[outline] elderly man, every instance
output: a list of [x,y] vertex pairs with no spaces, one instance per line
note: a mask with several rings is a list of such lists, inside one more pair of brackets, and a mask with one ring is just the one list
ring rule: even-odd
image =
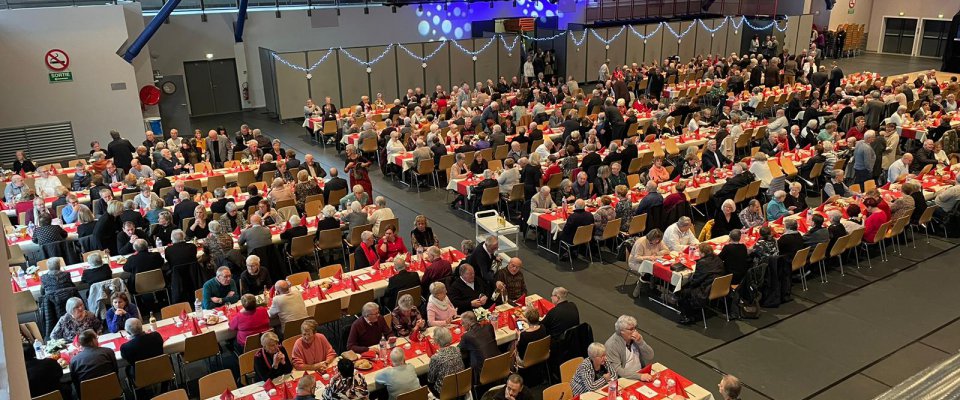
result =
[[663,242],[671,251],[681,251],[688,246],[700,244],[693,232],[693,223],[689,217],[683,216],[679,220],[668,227],[664,233]]
[[466,259],[465,263],[473,266],[483,280],[487,282],[493,282],[494,271],[493,266],[497,259],[497,251],[499,247],[499,238],[495,235],[490,235],[485,238],[483,244],[475,249]]
[[162,268],[165,261],[160,253],[148,251],[149,246],[146,240],[142,239],[136,239],[133,244],[133,249],[135,253],[127,258],[127,262],[123,266],[123,270],[129,274],[129,278],[127,284],[129,290],[134,291],[135,285],[135,278],[138,273],[146,272]]
[[270,229],[263,226],[261,217],[255,214],[250,217],[250,226],[242,231],[238,240],[238,244],[241,246],[246,246],[248,255],[252,253],[255,249],[270,245],[273,245],[272,236]]
[[428,264],[421,278],[421,293],[425,295],[429,292],[430,285],[434,282],[443,280],[452,274],[452,266],[450,262],[442,258],[442,254],[440,248],[436,246],[432,246],[427,248],[424,254],[425,259]]
[[732,375],[724,375],[718,385],[718,389],[721,395],[721,400],[739,400],[742,387],[740,380]]
[[909,169],[914,157],[911,153],[905,153],[901,158],[891,164],[890,165],[887,172],[887,181],[892,183],[900,181],[901,177],[908,180],[911,176],[909,173]]
[[608,363],[617,377],[646,381],[652,380],[652,376],[648,374],[640,374],[640,370],[653,362],[654,351],[643,339],[636,327],[637,321],[633,316],[621,315],[615,323],[615,331],[605,343]]
[[208,135],[206,149],[205,153],[206,161],[211,163],[214,168],[222,168],[224,163],[229,160],[233,160],[233,148],[230,144],[229,138],[224,135],[220,135],[216,130],[209,130]]
[[14,203],[21,199],[23,195],[27,190],[25,186],[23,178],[19,175],[15,175],[11,177],[11,182],[5,187],[4,192],[4,198],[6,202],[10,203]]
[[100,347],[97,333],[93,330],[88,329],[80,333],[78,341],[80,345],[80,352],[71,358],[70,363],[71,378],[76,392],[79,393],[80,383],[84,381],[113,373],[118,373],[118,364],[113,350],[105,347]]
[[491,301],[488,296],[489,290],[486,283],[483,279],[477,279],[474,268],[469,264],[465,263],[460,265],[458,269],[459,275],[459,279],[454,279],[448,286],[448,295],[452,304],[457,308],[458,312],[464,312],[478,308],[487,308]]
[[645,213],[655,207],[658,207],[662,205],[664,200],[663,196],[659,192],[657,183],[652,179],[647,181],[645,188],[647,195],[642,198],[637,207],[635,213],[637,215]]
[[568,294],[568,290],[563,287],[557,287],[552,290],[551,300],[556,306],[548,311],[545,316],[541,319],[541,324],[554,339],[556,339],[567,330],[580,324],[579,312],[576,304],[567,300]]
[[[34,184],[37,195],[47,197],[54,197],[56,193],[56,189],[58,186],[62,186],[62,182],[54,175],[52,175],[49,168],[44,167],[39,170],[39,177],[36,178]],[[120,174],[119,179],[117,181],[122,182],[122,171],[113,166],[114,171]],[[104,183],[110,183],[115,181],[106,182],[106,178]],[[105,178],[107,176],[106,170],[104,174]]]
[[395,275],[389,278],[387,289],[382,298],[384,306],[388,309],[393,309],[396,305],[397,298],[400,291],[420,286],[420,275],[416,272],[407,270],[406,256],[401,254],[395,257],[393,261],[394,269],[397,271]]
[[937,207],[934,212],[934,216],[940,221],[946,222],[946,221],[949,216],[957,207],[958,202],[960,202],[960,175],[957,175],[956,184],[938,193],[934,199],[934,203]]
[[518,141],[511,142],[511,150],[507,153],[507,158],[513,159],[515,161],[519,161],[519,159],[527,156],[527,152],[524,146]]
[[593,193],[591,189],[591,185],[588,181],[588,175],[585,171],[580,171],[577,175],[575,181],[572,186],[573,194],[577,199],[585,200],[590,198]]
[[461,324],[464,330],[464,333],[458,346],[460,350],[462,358],[468,363],[467,367],[472,367],[474,374],[474,380],[478,382],[484,361],[484,360],[501,354],[497,343],[495,331],[492,324],[479,324],[476,316],[473,311],[466,311],[461,314]]
[[260,257],[253,255],[249,255],[245,261],[246,269],[242,272],[240,277],[243,294],[259,294],[266,290],[272,281],[269,270],[262,267]]
[[327,175],[327,173],[319,163],[314,160],[314,156],[311,154],[306,154],[303,161],[300,165],[300,170],[307,171],[308,175],[312,178],[325,178]]
[[922,148],[916,151],[914,162],[911,165],[911,172],[918,173],[928,165],[936,166],[938,162],[936,159],[934,150],[935,144],[933,140],[929,139],[924,141]]
[[215,276],[206,282],[203,286],[202,308],[207,310],[216,308],[224,305],[236,303],[239,299],[239,291],[235,282],[232,278],[232,273],[229,268],[230,267],[222,266],[217,269]]
[[[153,331],[149,333],[144,332],[141,319],[131,318],[126,321],[124,328],[128,336],[128,341],[120,346],[120,352],[122,357],[128,364],[126,372],[130,379],[135,379],[135,366],[138,361],[146,360],[164,354],[163,347],[163,339],[159,332]],[[150,392],[137,390],[140,397],[146,395]]]
[[161,149],[161,156],[159,160],[155,159],[154,161],[158,169],[162,170],[168,177],[179,175],[182,170],[182,166],[178,160],[173,155],[170,149]]
[[721,153],[717,151],[717,145],[716,141],[711,139],[707,143],[707,148],[703,152],[701,159],[702,160],[701,169],[704,171],[710,171],[714,169],[720,169],[731,162],[728,158]]
[[375,379],[376,383],[385,387],[388,393],[388,400],[396,400],[399,395],[405,393],[410,392],[419,388],[420,384],[414,365],[406,364],[404,350],[400,347],[395,347],[389,354],[392,367],[384,369],[377,374]]
[[876,152],[871,145],[876,139],[876,134],[873,130],[869,130],[864,135],[863,140],[858,141],[854,149],[853,159],[854,177],[854,183],[862,185],[864,182],[871,179],[877,156]]
[[355,352],[359,354],[368,351],[371,346],[378,345],[382,338],[389,338],[394,336],[391,328],[380,315],[380,307],[376,303],[368,302],[362,308],[362,317],[358,319],[352,324],[347,341],[347,349]]
[[130,168],[129,173],[134,175],[137,179],[151,179],[154,177],[153,170],[149,167],[140,163],[138,159],[135,158],[130,161]]
[[823,198],[827,199],[834,196],[847,197],[851,196],[852,193],[844,182],[845,172],[840,169],[833,170],[833,177],[823,186]]
[[[516,300],[528,293],[523,274],[521,270],[522,266],[522,262],[519,257],[514,257],[509,260],[506,268],[502,268],[496,272],[492,279],[495,284],[495,290],[492,297],[494,301],[505,303]],[[521,303],[520,306],[525,306]]]
[[274,286],[275,292],[270,308],[268,310],[268,314],[271,318],[278,317],[282,324],[292,321],[300,320],[309,317],[304,300],[298,289],[285,280],[278,280]]

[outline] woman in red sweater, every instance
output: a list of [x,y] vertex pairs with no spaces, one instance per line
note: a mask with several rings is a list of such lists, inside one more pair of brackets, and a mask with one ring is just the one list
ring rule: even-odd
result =
[[385,262],[400,254],[404,254],[408,252],[402,238],[396,235],[395,234],[395,226],[390,225],[385,228],[383,237],[379,241],[376,248],[380,260]]
[[229,329],[236,331],[236,343],[238,353],[242,354],[247,338],[251,335],[256,335],[271,329],[270,320],[266,308],[257,306],[256,297],[251,294],[246,294],[241,297],[240,302],[244,310],[239,313],[229,321]]
[[301,326],[301,337],[296,340],[293,349],[291,356],[294,368],[297,370],[306,371],[310,370],[323,371],[335,363],[336,358],[336,354],[328,340],[323,334],[316,332],[317,322],[312,319],[307,319]]
[[[864,234],[863,241],[871,243],[875,243],[874,236],[877,235],[881,225],[885,223],[889,220],[887,214],[878,207],[879,202],[876,198],[867,197],[863,203],[866,208],[868,216],[866,218],[864,224]],[[883,240],[882,236],[878,239]]]

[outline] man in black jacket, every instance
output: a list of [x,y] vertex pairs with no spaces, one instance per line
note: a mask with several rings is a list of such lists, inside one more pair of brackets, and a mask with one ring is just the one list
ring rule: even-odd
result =
[[[133,318],[126,321],[125,326],[125,330],[129,336],[128,341],[119,347],[120,352],[122,357],[128,364],[126,372],[129,379],[135,379],[135,366],[137,362],[159,356],[164,354],[163,347],[163,339],[161,335],[155,331],[148,333],[143,332],[142,320]],[[153,394],[151,389],[145,388],[137,390],[136,396],[146,398]]]
[[394,267],[397,271],[396,275],[389,278],[387,288],[382,300],[386,309],[393,310],[397,303],[399,292],[405,290],[421,286],[420,278],[418,273],[406,270],[406,258],[401,255],[394,258]]
[[554,339],[558,338],[562,334],[567,330],[580,324],[579,312],[577,306],[573,303],[567,300],[568,294],[567,288],[557,287],[552,290],[551,299],[556,306],[547,312],[541,319],[541,324]]
[[723,260],[714,254],[712,247],[709,243],[699,243],[699,250],[704,256],[697,261],[695,272],[688,282],[684,284],[679,294],[678,307],[681,311],[681,318],[680,323],[685,325],[694,323],[697,309],[706,305],[713,281],[726,273]]
[[472,310],[476,308],[487,308],[490,302],[490,298],[486,295],[492,291],[487,290],[486,283],[480,278],[476,277],[474,268],[468,264],[461,264],[458,269],[459,271],[459,277],[453,279],[448,288],[448,296],[452,304],[456,307],[458,312],[464,312]]
[[62,398],[69,398],[70,391],[68,387],[64,387],[59,383],[63,375],[63,368],[54,360],[50,358],[37,359],[35,351],[31,343],[23,343],[23,351],[28,382],[31,397],[37,397],[55,390],[60,390]]
[[346,189],[348,185],[347,181],[342,178],[338,176],[339,172],[337,168],[331,168],[329,172],[330,179],[325,182],[323,189],[323,194],[324,204],[329,204],[329,196],[331,192],[337,190]]
[[[162,268],[165,259],[158,253],[148,251],[148,246],[146,240],[142,239],[138,239],[134,243],[135,254],[128,257],[126,262],[123,267],[124,271],[130,274],[127,284],[128,289],[136,295],[135,284],[136,274]],[[194,257],[197,255],[194,251]]]
[[173,215],[174,225],[177,227],[181,227],[181,222],[187,218],[193,218],[195,214],[195,209],[199,206],[197,202],[193,200],[190,192],[185,190],[179,193],[179,203],[174,207],[172,215]]
[[[595,222],[594,215],[585,210],[585,201],[582,199],[578,199],[574,204],[574,212],[569,216],[560,236],[561,240],[568,243],[572,243],[577,230],[581,226],[593,225]],[[566,255],[561,255],[561,260],[565,258]]]
[[713,198],[718,207],[727,199],[733,199],[740,188],[745,187],[756,180],[755,176],[750,172],[746,170],[745,166],[741,162],[733,165],[733,177],[727,179],[721,188],[714,193]]
[[108,158],[112,157],[114,164],[120,169],[124,171],[128,171],[136,149],[127,139],[122,139],[118,131],[112,130],[110,134],[112,141],[108,144],[107,149]]
[[752,265],[749,261],[750,260],[747,248],[744,244],[740,242],[741,236],[741,232],[738,228],[730,231],[729,236],[729,242],[723,248],[719,254],[720,259],[723,260],[724,267],[727,273],[733,274],[732,284],[738,285],[745,276],[747,272]]
[[606,118],[612,129],[612,135],[606,140],[601,139],[601,143],[605,145],[611,142],[609,140],[618,140],[623,138],[625,133],[626,127],[624,117],[620,112],[618,107],[616,106],[612,97],[608,97],[605,102],[605,105],[603,110]]
[[501,354],[497,344],[496,335],[492,324],[479,324],[476,316],[473,311],[468,311],[461,314],[461,320],[462,326],[465,331],[458,346],[465,364],[473,369],[474,381],[479,381],[480,374],[485,360]]
[[485,189],[492,188],[498,188],[499,184],[497,180],[493,178],[494,174],[490,169],[483,171],[483,179],[475,186],[471,189],[472,195],[472,209],[476,210],[480,206],[483,193]]
[[794,254],[805,247],[803,237],[797,230],[798,225],[796,219],[785,219],[784,222],[785,232],[777,241],[777,245],[779,250],[779,254],[788,255]]
[[496,252],[499,245],[498,238],[495,234],[486,237],[483,244],[475,248],[473,252],[468,257],[464,263],[474,266],[475,272],[479,273],[482,279],[486,282],[494,282],[494,275],[493,264],[496,259]]
[[707,142],[706,147],[702,154],[701,161],[702,161],[701,168],[704,171],[709,171],[713,169],[720,169],[731,162],[730,160],[721,153],[717,152],[717,148],[716,141],[711,139]]
[[133,243],[138,239],[147,237],[143,231],[137,227],[135,223],[131,221],[124,221],[122,231],[117,233],[117,241],[118,255],[126,255],[134,253]]
[[592,144],[588,144],[584,148],[587,154],[584,155],[581,161],[580,167],[583,172],[587,173],[588,177],[588,181],[592,182],[596,178],[597,170],[603,163],[601,156],[597,152],[598,149]]
[[210,206],[210,212],[214,214],[222,214],[226,213],[226,205],[235,200],[225,197],[225,189],[221,187],[222,188],[215,188],[213,192],[214,194],[215,200]]

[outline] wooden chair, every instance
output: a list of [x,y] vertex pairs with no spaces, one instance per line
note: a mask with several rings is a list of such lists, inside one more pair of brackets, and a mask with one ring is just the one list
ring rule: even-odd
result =
[[472,387],[473,373],[472,368],[466,368],[465,370],[445,376],[442,382],[441,391],[438,397],[439,400],[453,400],[467,395],[471,391]]
[[341,199],[346,196],[347,192],[347,188],[340,189],[331,191],[328,195],[327,204],[333,205],[335,208],[339,206]]
[[248,186],[256,181],[256,176],[253,170],[246,170],[238,172],[237,177],[237,181],[238,187],[242,189],[242,190],[246,190]]
[[300,331],[298,326],[297,333],[292,336],[288,337],[284,336],[287,338],[283,340],[282,344],[283,348],[287,351],[287,354],[293,354],[293,349],[296,342],[300,337]]
[[481,368],[479,380],[476,386],[484,386],[496,383],[507,378],[510,373],[510,368],[514,358],[514,351],[508,351],[503,354],[485,359]]
[[341,304],[341,299],[335,299],[327,300],[317,303],[314,309],[313,317],[318,324],[321,325],[337,321],[341,318],[342,314]]
[[188,400],[187,393],[185,389],[178,389],[173,391],[169,392],[153,397],[153,400]]
[[[897,253],[902,255],[902,251],[900,243],[900,237],[903,233],[906,227],[910,221],[910,215],[912,215],[912,208],[911,212],[897,220],[896,219],[890,229],[885,236],[885,240],[890,238],[896,249]],[[904,243],[905,246],[905,240]]]
[[[715,278],[711,286],[710,293],[708,297],[708,302],[720,299],[724,299],[725,312],[727,321],[729,321],[729,312],[725,297],[726,298],[731,290],[732,274],[725,275]],[[706,307],[700,308],[704,321],[704,328],[707,328],[705,311]]]
[[551,337],[547,337],[529,343],[519,364],[519,368],[522,370],[531,368],[538,365],[542,365],[549,382],[549,369],[548,365],[550,354]]
[[839,238],[835,241],[833,246],[828,253],[830,258],[836,257],[839,263],[841,274],[841,276],[845,276],[844,267],[842,258],[842,254],[847,250],[847,243],[849,239],[849,235],[846,235]]
[[358,315],[361,313],[363,305],[369,302],[373,302],[375,298],[373,289],[369,289],[354,293],[348,298],[347,315]]
[[435,175],[439,183],[439,173],[448,174],[444,176],[449,176],[448,171],[455,162],[455,154],[447,154],[441,156],[438,164],[435,170]]
[[287,276],[286,279],[290,284],[292,286],[299,286],[306,282],[310,280],[310,272],[300,272]]
[[503,169],[503,162],[500,160],[495,159],[493,160],[489,160],[488,163],[488,167],[491,171],[498,172]]
[[573,397],[572,392],[572,388],[568,381],[566,381],[553,385],[543,390],[542,400],[561,400],[570,399]]
[[809,260],[809,264],[817,263],[819,267],[821,278],[821,283],[826,283],[825,269],[823,263],[825,259],[829,243],[825,242],[824,243],[820,243],[815,246],[810,256]]
[[572,380],[575,374],[578,367],[582,362],[584,358],[582,357],[576,357],[566,361],[560,365],[560,369],[561,383],[569,384]]
[[434,186],[439,186],[439,182],[435,173],[436,172],[435,165],[433,159],[424,159],[419,161],[415,172],[413,175],[414,179],[414,183],[417,188],[419,194],[420,190],[420,180],[424,177],[428,176],[434,178]]
[[[596,242],[598,249],[598,255],[602,262],[604,262],[601,253],[600,243],[604,242],[609,240],[618,238],[620,231],[621,224],[621,220],[622,219],[618,218],[607,222],[604,229],[599,237],[595,237],[591,243]],[[615,244],[612,249],[616,249]]]
[[378,231],[375,233],[378,238],[383,236],[387,228],[392,226],[396,232],[399,227],[399,223],[398,218],[394,218],[390,219],[379,221]]
[[412,391],[400,394],[397,396],[397,400],[427,400],[429,396],[428,395],[428,387],[422,385],[421,387]]
[[338,228],[324,230],[319,232],[319,236],[316,245],[316,250],[321,252],[329,250],[341,250],[341,256],[342,254],[342,231]]
[[134,389],[139,389],[144,388],[158,384],[175,380],[176,377],[173,368],[171,360],[169,355],[165,354],[158,356],[135,362],[135,372]]
[[122,398],[123,392],[116,372],[102,376],[82,381],[80,384],[80,390],[81,398],[85,400],[109,400]]
[[245,386],[253,383],[254,379],[249,377],[255,373],[254,366],[254,358],[258,350],[249,350],[251,351],[246,351],[238,357],[240,378],[240,382]]
[[[31,400],[63,400],[61,394],[59,390],[55,390],[46,394],[31,398],[33,399]],[[186,397],[183,398],[186,399]]]
[[397,299],[399,300],[404,295],[409,294],[413,299],[414,304],[417,308],[421,305],[422,301],[422,296],[421,292],[422,288],[420,286],[417,286],[402,290],[397,293]]
[[160,312],[161,319],[166,319],[178,316],[184,311],[188,313],[193,312],[191,305],[187,302],[182,302],[163,307]]
[[244,353],[260,349],[262,346],[260,339],[262,332],[248,335],[244,343],[244,350],[243,348]]
[[333,264],[320,268],[318,272],[318,279],[330,278],[336,275],[337,271],[343,271],[342,264]]
[[486,209],[490,207],[496,207],[498,208],[500,200],[499,191],[499,187],[491,187],[483,190],[480,201],[481,208]]
[[[297,319],[299,320],[288,321],[283,324],[283,328],[282,333],[284,338],[290,338],[299,336],[301,331],[301,326],[303,322],[312,318],[308,317],[307,318]],[[287,354],[293,354],[292,353]]]
[[497,146],[494,153],[494,159],[498,160],[502,160],[506,159],[509,152],[509,146],[505,144],[503,145]]
[[811,247],[807,247],[796,252],[792,261],[791,268],[792,272],[800,271],[802,286],[803,290],[806,291],[807,287],[804,268],[807,264],[808,259],[811,251]]
[[136,296],[142,296],[146,294],[155,294],[158,292],[162,292],[166,293],[166,284],[162,269],[157,269],[145,272],[137,273],[135,277],[135,290]]
[[200,399],[206,399],[219,396],[226,390],[232,391],[238,389],[232,373],[229,369],[225,369],[207,375],[199,379],[198,383]]
[[[287,255],[290,272],[294,271],[298,261],[306,257],[313,257],[313,264],[320,265],[319,260],[316,253],[316,249],[314,241],[314,235],[309,234],[293,238],[290,242],[289,252]],[[300,272],[287,277],[289,278],[298,279],[297,285],[310,280],[309,272]],[[335,239],[339,244],[339,236]]]
[[[560,255],[565,247],[568,255],[571,268],[573,271],[573,260],[572,247],[589,244],[592,239],[593,225],[586,225],[578,228],[571,243],[568,243],[562,240],[559,241],[560,250],[558,253],[558,263]],[[588,251],[588,255],[590,259],[590,263],[592,263],[592,251],[589,245],[587,247]]]
[[[180,369],[184,383],[189,381],[186,372],[186,366],[192,363],[208,359],[212,357],[220,357],[221,353],[219,344],[215,332],[211,330],[202,334],[188,337],[184,340],[184,351],[179,354],[180,362]],[[201,393],[201,398],[205,398],[222,393],[222,389],[220,391],[205,397]],[[231,374],[230,380],[233,381]]]
[[307,216],[318,216],[321,210],[324,206],[322,199],[318,200],[307,201],[305,204],[305,212]]
[[[938,207],[931,206],[926,208],[921,215],[914,227],[918,230],[921,226],[924,229],[926,237],[926,243],[929,243],[930,238],[929,233],[929,228],[934,212]],[[914,239],[914,248],[916,248],[916,242]]]
[[34,313],[35,320],[39,321],[39,309],[37,300],[33,296],[32,292],[29,290],[23,290],[19,292],[13,293],[16,312],[19,316],[21,314]]

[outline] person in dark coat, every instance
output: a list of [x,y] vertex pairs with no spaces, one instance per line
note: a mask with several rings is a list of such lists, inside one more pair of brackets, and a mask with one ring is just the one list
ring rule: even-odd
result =
[[162,268],[165,259],[158,253],[148,251],[148,246],[146,240],[138,239],[134,244],[135,253],[127,258],[127,262],[123,265],[123,270],[130,274],[127,284],[128,290],[135,294],[135,280],[136,274]]
[[[560,235],[560,240],[568,243],[572,243],[577,230],[580,226],[594,225],[595,222],[594,215],[585,210],[585,201],[579,198],[574,204],[574,212],[569,216],[565,225]],[[560,258],[564,258],[562,254]]]
[[713,199],[718,205],[722,204],[724,200],[735,198],[736,193],[741,187],[745,187],[757,179],[756,177],[744,167],[742,163],[734,164],[733,170],[734,176],[726,180],[722,187],[713,194]]
[[797,230],[798,225],[796,219],[785,219],[784,222],[785,232],[777,241],[777,245],[780,254],[793,254],[805,247],[803,237]]
[[114,351],[105,347],[100,347],[97,334],[94,330],[88,329],[79,334],[79,343],[81,347],[81,351],[70,359],[70,366],[71,376],[75,390],[79,393],[80,383],[83,381],[99,377],[113,373],[118,373],[118,367]]
[[386,309],[391,309],[395,308],[399,292],[405,290],[421,286],[419,273],[406,270],[407,265],[406,256],[400,255],[394,258],[394,267],[397,271],[396,275],[389,278],[387,288],[382,300]]
[[[164,354],[163,345],[164,340],[159,332],[153,331],[149,333],[144,332],[141,319],[131,318],[126,321],[124,329],[128,335],[128,341],[120,346],[120,352],[122,357],[128,364],[126,372],[130,380],[135,379],[135,366],[137,362],[159,356]],[[150,389],[137,390],[137,395],[146,397],[152,394]]]
[[568,294],[567,288],[557,287],[552,290],[551,299],[555,305],[554,309],[549,310],[541,320],[541,326],[547,330],[547,333],[556,339],[567,330],[580,324],[580,318],[578,309],[576,304],[567,300]]
[[124,171],[129,171],[136,148],[126,139],[121,138],[120,133],[114,130],[110,132],[112,140],[107,147],[107,154],[108,158],[112,158],[115,165]]
[[703,152],[701,158],[701,171],[710,171],[714,169],[720,169],[732,162],[721,153],[717,151],[717,145],[715,140],[709,140],[707,143],[706,148]]
[[35,351],[31,343],[23,343],[23,351],[28,382],[31,397],[37,397],[59,389],[62,398],[69,398],[69,388],[61,387],[59,383],[63,375],[63,368],[54,360],[50,358],[37,359]]
[[472,310],[476,308],[487,308],[491,300],[487,294],[491,292],[484,281],[476,276],[474,268],[468,264],[461,264],[458,269],[459,271],[459,278],[454,278],[448,287],[448,296],[452,304],[457,308],[458,312],[464,312]]
[[171,286],[171,303],[175,303],[195,300],[194,291],[201,286],[202,279],[199,274],[197,259],[197,245],[185,241],[186,235],[184,231],[177,229],[171,233],[171,245],[166,248],[164,252],[167,263],[170,269],[167,273],[167,280]]
[[[813,247],[820,243],[829,242],[830,240],[830,235],[827,228],[823,227],[824,220],[823,216],[817,213],[812,216],[810,228],[806,234],[802,236],[804,246]],[[795,252],[784,252],[781,247],[781,254],[792,254]]]
[[747,248],[744,244],[740,242],[741,236],[741,231],[737,229],[729,231],[729,237],[730,241],[724,246],[718,256],[723,262],[726,273],[733,274],[732,284],[737,285],[746,275],[747,271],[751,266],[750,259]]
[[361,233],[361,243],[356,248],[354,252],[354,269],[359,269],[369,267],[379,263],[379,257],[375,249],[376,241],[374,234],[370,231],[365,231]]
[[479,324],[476,316],[473,311],[468,311],[461,314],[461,321],[464,331],[464,333],[458,346],[465,365],[473,368],[474,381],[479,381],[480,374],[485,360],[501,354],[497,344],[496,335],[492,324]]
[[485,282],[493,282],[494,271],[493,264],[496,259],[496,252],[499,246],[498,236],[492,235],[487,237],[481,245],[476,247],[466,260],[465,263],[473,266],[475,270]]
[[696,311],[707,303],[712,284],[715,279],[725,274],[724,264],[722,259],[714,254],[712,246],[708,243],[700,243],[698,249],[703,256],[697,261],[695,272],[688,282],[684,284],[679,294],[678,305],[681,312],[680,324],[691,324],[695,321]]
[[325,183],[323,189],[323,196],[324,204],[329,204],[329,197],[330,193],[334,191],[343,189],[347,189],[348,185],[346,180],[338,176],[339,172],[338,172],[337,168],[330,168],[329,174],[330,178]]

